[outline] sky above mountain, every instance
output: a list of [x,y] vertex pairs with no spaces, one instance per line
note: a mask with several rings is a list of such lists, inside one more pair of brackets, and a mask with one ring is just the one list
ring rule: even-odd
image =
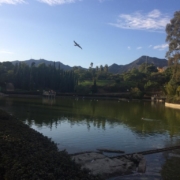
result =
[[[179,10],[180,4],[179,0],[0,0],[0,61],[26,60],[31,59],[45,59],[53,61],[58,61],[70,66],[80,66],[88,68],[93,61],[93,67],[102,65],[115,63],[121,65],[127,64],[133,61],[143,55],[160,58],[165,58],[165,54],[168,49],[168,45],[166,42],[166,34],[165,29],[166,25],[174,17],[174,12]],[[73,45],[75,40],[83,49]]]

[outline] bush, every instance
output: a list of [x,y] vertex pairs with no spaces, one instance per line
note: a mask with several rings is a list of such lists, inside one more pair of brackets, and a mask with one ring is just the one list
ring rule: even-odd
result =
[[142,98],[143,97],[143,93],[139,90],[140,89],[136,87],[131,89],[131,94],[132,98]]
[[61,179],[68,180],[72,179],[73,180],[85,179],[90,180],[100,179],[99,177],[88,174],[90,173],[86,170],[82,170],[80,165],[77,165],[71,158],[66,151],[58,151],[56,144],[49,139],[38,132],[30,128],[26,125],[10,116],[7,122],[7,113],[0,111],[0,180],[19,180],[23,179],[30,180],[57,180]]
[[167,83],[167,84],[165,88],[168,95],[175,95],[176,93],[177,86],[175,81],[171,80]]
[[180,104],[180,97],[178,96],[172,96],[168,95],[166,98],[166,102],[171,103]]

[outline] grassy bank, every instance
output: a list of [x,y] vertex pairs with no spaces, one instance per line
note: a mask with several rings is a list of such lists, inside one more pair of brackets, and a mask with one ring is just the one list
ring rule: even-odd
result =
[[56,144],[46,137],[41,134],[30,128],[26,125],[16,119],[0,109],[0,180],[22,180],[20,179],[28,180],[56,180],[60,179],[67,180],[97,180],[101,178],[99,177],[90,175],[88,171],[84,170],[81,170],[81,167],[71,160],[70,156],[68,155],[66,151],[58,151]]

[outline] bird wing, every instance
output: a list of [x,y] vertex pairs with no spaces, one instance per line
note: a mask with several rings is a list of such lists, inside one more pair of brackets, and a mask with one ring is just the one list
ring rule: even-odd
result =
[[82,49],[82,48],[78,43],[78,47]]
[[76,46],[77,46],[82,49],[82,48],[79,44],[74,41],[75,45]]

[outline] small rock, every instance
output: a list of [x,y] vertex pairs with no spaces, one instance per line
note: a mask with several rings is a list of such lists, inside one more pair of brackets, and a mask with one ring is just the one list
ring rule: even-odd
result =
[[139,163],[143,158],[143,155],[141,154],[133,154],[130,159],[131,160],[135,162],[135,163]]
[[140,160],[142,161],[139,162],[138,168],[138,172],[143,173],[145,173],[146,169],[146,160],[144,158]]

